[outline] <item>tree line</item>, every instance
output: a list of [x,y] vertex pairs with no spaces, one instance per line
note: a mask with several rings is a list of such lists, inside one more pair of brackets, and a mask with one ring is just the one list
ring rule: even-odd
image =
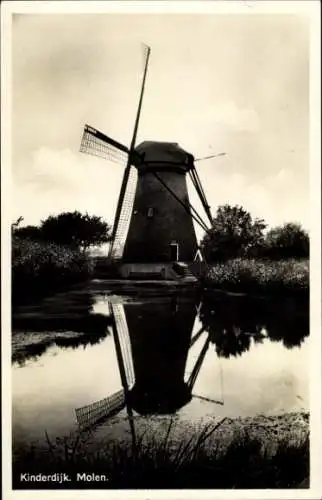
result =
[[72,212],[65,212],[58,215],[51,215],[40,223],[38,226],[32,225],[21,227],[22,216],[12,225],[12,232],[14,236],[23,239],[28,239],[34,241],[50,243],[69,247],[76,250],[88,250],[90,247],[100,245],[110,241],[110,225],[100,217],[81,213],[77,211]]
[[239,257],[265,258],[274,259],[309,258],[309,237],[308,232],[303,229],[300,224],[290,222],[283,225],[272,228],[267,231],[267,223],[262,219],[252,218],[251,214],[242,207],[237,205],[233,206],[227,204],[222,206],[218,207],[216,215],[213,219],[211,229],[205,235],[200,244],[201,249],[207,261],[211,262],[221,260],[226,260]]
[[[210,229],[201,240],[200,247],[205,259],[209,262],[215,262],[239,257],[252,258],[286,259],[291,258],[309,258],[309,235],[299,224],[289,223],[267,230],[267,225],[263,219],[252,218],[251,214],[242,207],[237,205],[233,206],[227,204],[218,207]],[[49,242],[77,249],[87,250],[91,247],[110,242],[111,238],[111,226],[99,216],[85,214],[75,211],[73,212],[65,212],[58,215],[51,215],[37,226],[29,225],[21,228],[22,216],[12,226],[12,234],[19,239],[27,239],[40,242]]]

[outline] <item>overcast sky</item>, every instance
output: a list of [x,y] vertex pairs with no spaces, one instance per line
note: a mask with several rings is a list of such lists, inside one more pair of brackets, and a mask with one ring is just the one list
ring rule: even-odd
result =
[[[112,224],[122,173],[122,166],[82,154],[79,149],[84,122],[129,145],[133,128],[142,73],[142,41],[150,45],[152,50],[138,137],[138,142],[147,139],[177,142],[196,157],[226,151],[226,156],[198,163],[198,170],[213,212],[222,203],[241,204],[255,217],[263,217],[270,226],[293,220],[309,226],[309,25],[304,15],[201,15],[196,14],[132,15],[103,14],[97,15],[23,15],[15,15],[12,29],[13,107],[13,177],[12,220],[23,214],[25,224],[35,224],[50,214],[77,209],[102,216]],[[191,189],[191,202],[198,206],[195,196]]]

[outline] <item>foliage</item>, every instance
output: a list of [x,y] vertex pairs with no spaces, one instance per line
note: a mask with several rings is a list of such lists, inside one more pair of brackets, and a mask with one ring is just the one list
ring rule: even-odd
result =
[[13,233],[18,227],[19,227],[21,223],[24,219],[23,216],[19,216],[16,221],[12,223],[11,228]]
[[[233,433],[232,438],[224,442],[224,434],[234,425],[230,419],[224,419],[216,424],[206,424],[200,431],[179,440],[173,434],[171,421],[163,438],[144,433],[136,437],[136,447],[123,441],[102,442],[97,446],[93,446],[94,436],[90,430],[51,440],[46,431],[47,450],[42,451],[37,447],[14,453],[13,470],[14,487],[19,487],[19,477],[21,472],[64,472],[70,475],[71,481],[68,485],[71,489],[88,488],[102,488],[102,482],[76,482],[76,472],[82,472],[108,475],[108,482],[104,482],[104,489],[129,488],[133,489],[162,488],[209,488],[213,489],[268,488],[298,488],[307,483],[310,474],[309,459],[309,438],[307,430],[290,441],[277,437],[272,447],[272,434],[263,439],[263,432],[259,429],[258,435],[248,428]],[[60,487],[66,488],[66,483]],[[222,425],[226,421],[226,428]]]
[[221,262],[212,266],[205,281],[206,286],[240,292],[259,293],[277,293],[308,292],[309,288],[309,264],[308,260],[302,260],[290,259],[282,261],[273,261],[253,259],[244,259],[238,258],[225,262]]
[[86,254],[77,250],[51,243],[39,242],[13,236],[12,241],[12,286],[13,300],[18,300],[24,296],[31,296],[34,294],[43,293],[79,281],[87,279],[92,273],[91,263]]
[[207,261],[212,262],[218,260],[225,260],[237,257],[245,256],[263,243],[264,239],[264,230],[266,226],[265,222],[260,219],[253,220],[249,212],[238,206],[223,205],[217,209],[217,213],[212,222],[212,226],[209,232],[206,234],[201,242],[201,249]]
[[110,229],[109,225],[98,216],[91,216],[87,214],[84,215],[77,211],[62,213],[56,216],[50,216],[41,223],[40,230],[45,241],[53,242],[62,245],[68,245],[74,247],[81,247],[85,249],[91,246],[101,244],[109,241],[110,237],[109,233]]
[[39,227],[31,225],[27,225],[29,226],[19,227],[13,230],[13,235],[19,238],[24,239],[36,240],[37,241],[42,239],[42,233]]
[[300,258],[309,257],[309,234],[298,224],[292,223],[288,223],[272,229],[267,233],[263,249],[263,255],[274,259],[279,258],[283,259],[292,258]]
[[40,295],[85,279],[93,275],[93,262],[89,258],[86,251],[90,246],[109,241],[110,237],[109,233],[110,229],[108,225],[101,217],[84,215],[77,211],[62,213],[56,216],[49,216],[46,220],[42,221],[39,227],[30,225],[23,227],[19,227],[23,218],[19,217],[12,225],[12,286],[13,300],[21,300],[24,296]]

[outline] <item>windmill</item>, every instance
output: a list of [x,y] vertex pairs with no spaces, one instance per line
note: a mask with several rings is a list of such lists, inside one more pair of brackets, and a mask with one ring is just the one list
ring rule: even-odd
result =
[[[121,276],[127,278],[140,278],[177,279],[179,275],[189,280],[194,278],[184,263],[188,264],[194,260],[198,247],[193,221],[202,227],[204,231],[208,231],[208,226],[189,201],[186,179],[188,175],[200,199],[210,224],[212,220],[210,208],[196,169],[193,155],[183,149],[176,142],[145,141],[137,145],[136,142],[151,49],[145,46],[145,64],[137,112],[131,142],[129,148],[89,125],[85,125],[80,151],[125,165],[114,221],[108,259],[117,263]],[[184,264],[176,267],[172,266],[174,262]],[[224,152],[207,158],[224,155]]]
[[[221,396],[218,400],[198,395],[193,390],[209,347],[211,335],[202,326],[192,335],[197,310],[192,305],[191,301],[185,302],[175,297],[167,297],[163,302],[140,304],[139,313],[137,307],[116,302],[109,303],[116,354],[122,387],[110,396],[75,410],[80,429],[90,429],[118,414],[121,410],[126,409],[133,437],[135,434],[133,416],[134,411],[141,415],[156,414],[173,414],[188,403],[194,398],[205,400],[211,403],[223,405],[223,387],[222,374],[220,370]],[[193,347],[203,337],[201,347],[188,372],[187,357]],[[155,322],[151,325],[151,316],[155,317]],[[148,323],[150,328],[145,328]]]

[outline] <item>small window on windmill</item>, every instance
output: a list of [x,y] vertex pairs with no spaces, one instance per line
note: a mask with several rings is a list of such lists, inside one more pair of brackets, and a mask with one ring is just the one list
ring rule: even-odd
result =
[[154,210],[153,207],[149,207],[148,209],[147,216],[149,218],[153,218],[154,214]]

